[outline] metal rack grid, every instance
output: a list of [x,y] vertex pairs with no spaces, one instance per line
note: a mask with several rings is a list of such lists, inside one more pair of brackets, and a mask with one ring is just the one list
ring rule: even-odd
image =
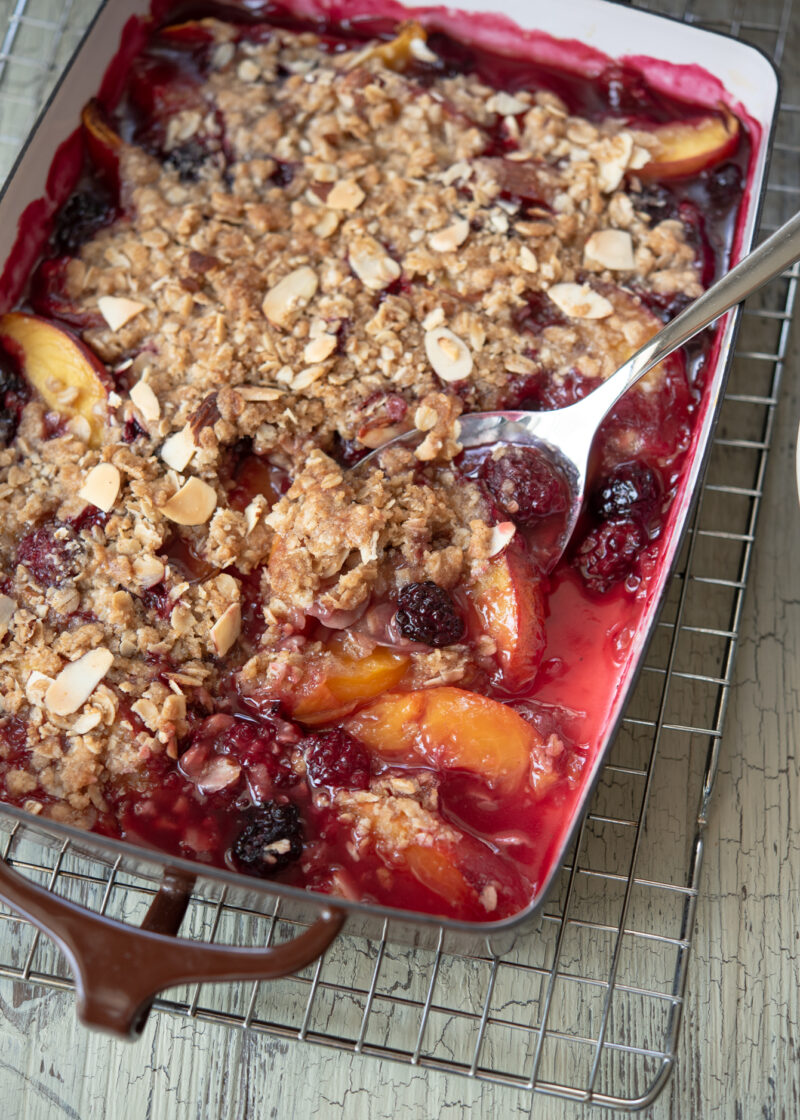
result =
[[[288,1039],[297,1039],[630,1112],[650,1104],[664,1085],[675,1060],[703,852],[703,831],[717,766],[742,608],[798,280],[797,266],[747,303],[733,371],[703,489],[637,689],[584,822],[539,926],[504,954],[466,952],[441,931],[427,947],[397,941],[390,921],[377,939],[347,934],[318,963],[297,976],[265,985],[200,986],[170,992],[154,1006],[164,1011]],[[0,50],[0,170],[4,171],[93,9],[94,0],[16,0]],[[69,845],[47,847],[35,830],[0,822],[0,853],[19,870],[75,901],[121,920],[140,921],[156,887],[140,867],[119,859],[111,868]],[[737,35],[759,46],[780,65],[791,38],[800,36],[800,20],[792,20],[792,0],[760,0],[757,7],[737,0],[668,0],[637,5]],[[301,924],[278,903],[269,913],[209,882],[194,898],[183,927],[184,936],[243,945],[269,945],[291,938]],[[63,990],[73,986],[65,963],[51,944],[27,924],[0,909],[0,977]],[[788,70],[761,232],[771,232],[796,209],[800,122],[800,79]]]

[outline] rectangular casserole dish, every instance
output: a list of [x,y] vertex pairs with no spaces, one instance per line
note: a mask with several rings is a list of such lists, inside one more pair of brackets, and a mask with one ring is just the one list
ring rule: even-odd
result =
[[[594,0],[582,0],[559,12],[543,4],[528,5],[506,0],[503,16],[486,17],[475,24],[451,11],[414,9],[414,15],[468,39],[471,32],[500,49],[508,42],[508,19],[546,34],[526,37],[525,48],[533,58],[546,58],[566,66],[576,55],[574,44],[563,47],[547,37],[576,39],[611,57],[631,57],[644,67],[652,84],[674,90],[682,81],[693,100],[713,106],[721,99],[747,117],[751,130],[752,157],[733,249],[734,260],[748,250],[755,230],[777,95],[777,80],[771,64],[756,50],[722,36]],[[634,683],[700,482],[733,348],[738,315],[729,315],[719,330],[709,359],[704,395],[681,485],[672,507],[662,545],[659,572],[650,585],[643,620],[626,654],[623,685],[612,698],[604,717],[603,732],[582,780],[581,794],[570,820],[566,822],[548,876],[529,907],[512,918],[479,926],[362,903],[336,900],[336,912],[346,913],[367,932],[377,930],[387,916],[413,930],[441,926],[468,936],[491,937],[493,947],[499,948],[538,913],[588,801]],[[37,252],[35,238],[27,244],[16,235],[21,225],[29,230],[42,223],[70,191],[68,161],[52,159],[58,148],[67,153],[83,104],[97,92],[98,58],[110,61],[124,32],[129,41],[137,32],[130,18],[147,13],[147,4],[110,0],[104,4],[21,156],[0,201],[0,260],[7,260],[5,300],[12,300]],[[79,845],[112,858],[119,852],[133,854],[131,847],[37,819],[9,806],[3,810],[58,837],[68,836]],[[312,895],[278,884],[267,884],[220,870],[203,869],[209,877],[257,893],[283,896],[307,914],[315,909]],[[190,876],[192,864],[142,849],[135,852],[145,864],[171,866]],[[346,6],[349,18],[378,9],[400,19],[405,13],[397,6],[364,3]],[[298,2],[291,8],[299,14],[338,13],[334,6]],[[47,915],[34,913],[31,897],[23,901],[35,919],[47,927]],[[335,915],[323,920],[325,937],[339,926]],[[159,979],[160,986],[179,980],[178,974],[166,972]],[[587,50],[582,61],[590,72],[597,57]],[[720,80],[725,91],[696,67],[701,61],[704,68]],[[299,967],[306,959],[296,956],[281,967]],[[466,11],[481,11],[481,0],[461,6]],[[665,66],[652,63],[653,43]],[[61,939],[81,972],[76,951]],[[108,940],[114,933],[110,924],[99,933]],[[262,974],[269,975],[271,966],[261,962]],[[229,964],[226,975],[240,975]],[[320,898],[320,904],[330,908],[330,900]]]

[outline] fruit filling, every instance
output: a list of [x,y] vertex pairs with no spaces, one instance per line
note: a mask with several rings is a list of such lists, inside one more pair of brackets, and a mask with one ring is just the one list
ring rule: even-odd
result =
[[[678,101],[650,87],[643,73],[613,63],[592,79],[466,45],[444,33],[378,19],[340,26],[208,17],[149,29],[118,106],[92,102],[83,113],[85,164],[79,185],[61,210],[20,306],[0,316],[0,795],[30,812],[265,880],[472,921],[501,920],[527,907],[548,877],[598,748],[671,518],[702,394],[708,339],[658,366],[619,403],[601,431],[588,503],[569,550],[552,574],[541,571],[535,541],[567,508],[566,482],[530,449],[506,444],[462,451],[459,415],[494,408],[558,409],[588,394],[706,286],[725,263],[750,150],[746,128],[731,112]],[[390,442],[415,428],[422,435],[409,447]]]

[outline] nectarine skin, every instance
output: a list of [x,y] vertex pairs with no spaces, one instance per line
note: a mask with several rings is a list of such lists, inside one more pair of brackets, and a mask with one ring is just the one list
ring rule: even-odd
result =
[[66,329],[37,316],[16,311],[0,316],[0,341],[18,356],[23,373],[32,386],[42,397],[49,409],[71,418],[82,417],[88,423],[90,447],[98,447],[101,441],[105,418],[108,374],[100,362],[84,344]]

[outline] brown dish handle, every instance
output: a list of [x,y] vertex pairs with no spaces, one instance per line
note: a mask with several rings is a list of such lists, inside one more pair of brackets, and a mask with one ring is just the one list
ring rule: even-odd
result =
[[27,880],[0,859],[0,897],[52,939],[66,956],[75,977],[78,1015],[83,1023],[125,1038],[136,1038],[144,1027],[154,996],[167,987],[196,982],[274,979],[298,971],[322,955],[342,928],[346,913],[329,906],[323,909],[317,921],[295,939],[267,949],[248,949],[174,939],[189,902],[193,878],[168,871],[140,928],[91,912]]

